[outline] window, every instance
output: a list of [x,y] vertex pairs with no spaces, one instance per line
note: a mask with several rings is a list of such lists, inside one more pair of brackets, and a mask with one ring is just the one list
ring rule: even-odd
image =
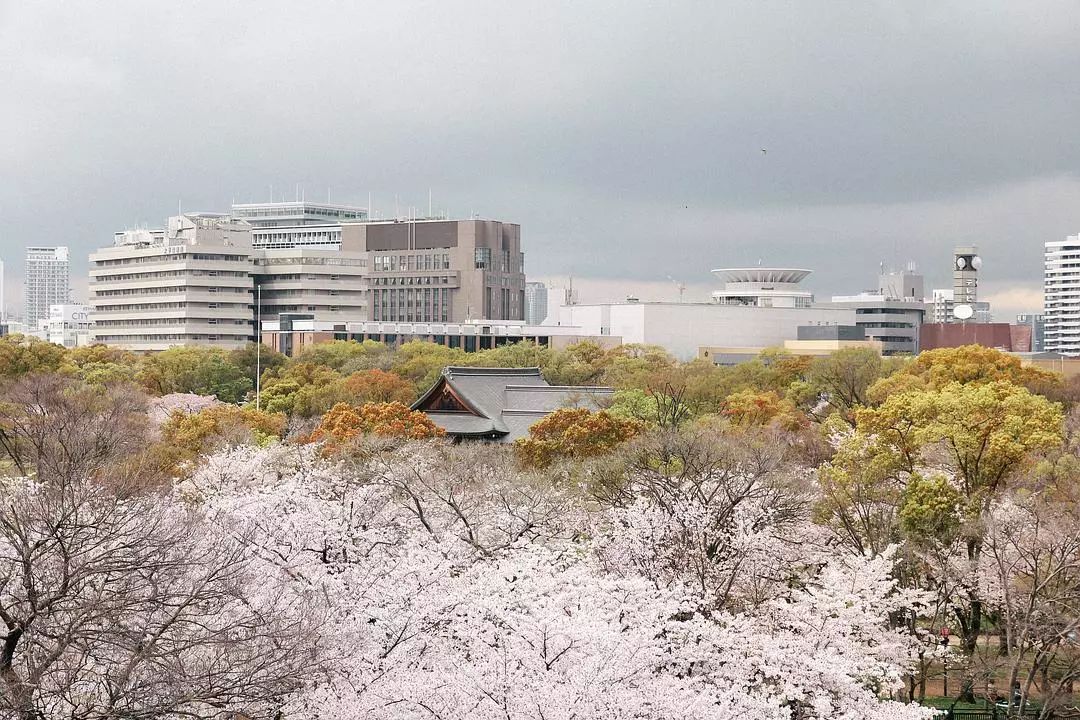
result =
[[491,267],[491,248],[475,248],[474,253],[474,265],[475,269],[487,269]]

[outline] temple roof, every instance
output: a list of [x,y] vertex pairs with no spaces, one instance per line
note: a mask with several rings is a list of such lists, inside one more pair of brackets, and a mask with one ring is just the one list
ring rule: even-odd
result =
[[551,412],[563,407],[578,407],[599,408],[601,397],[611,397],[613,388],[585,386],[551,386],[543,378],[539,368],[492,368],[451,366],[444,369],[439,379],[412,407],[425,413],[449,435],[457,437],[480,437],[509,442],[528,434],[528,428]]

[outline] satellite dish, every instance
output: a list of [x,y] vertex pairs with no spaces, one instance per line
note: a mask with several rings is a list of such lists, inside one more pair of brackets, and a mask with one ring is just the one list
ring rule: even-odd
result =
[[971,261],[971,265],[975,270],[979,270],[982,265],[982,261],[980,256],[974,256]]
[[967,265],[967,260],[963,257],[956,257],[956,267],[962,271]]
[[973,308],[969,305],[963,304],[965,305],[958,305],[954,307],[953,312],[954,317],[960,320],[966,320],[971,318],[974,313]]

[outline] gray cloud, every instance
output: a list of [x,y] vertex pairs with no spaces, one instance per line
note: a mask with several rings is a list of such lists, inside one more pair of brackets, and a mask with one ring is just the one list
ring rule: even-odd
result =
[[177,207],[208,209],[293,190],[363,203],[371,191],[384,214],[409,204],[426,207],[429,187],[437,206],[522,222],[530,270],[541,275],[568,274],[641,282],[672,277],[707,285],[710,267],[763,261],[812,267],[818,294],[853,291],[870,283],[879,263],[917,261],[937,285],[946,281],[949,246],[978,241],[986,259],[986,283],[1004,298],[1031,297],[1010,289],[1038,287],[1042,241],[1080,231],[1080,145],[1074,138],[1080,107],[1074,79],[1080,56],[1075,36],[1080,6],[1069,2],[588,3],[413,2],[375,3],[194,2],[24,3],[0,1],[0,214],[0,252],[13,266],[27,243],[68,243],[80,259],[123,226],[158,223]]

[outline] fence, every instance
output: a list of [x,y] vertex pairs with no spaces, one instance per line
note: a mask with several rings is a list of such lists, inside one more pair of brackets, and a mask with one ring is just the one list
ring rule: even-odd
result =
[[943,716],[945,720],[1012,720],[1013,718],[1034,719],[1039,717],[1039,710],[1027,708],[1019,715],[1015,711],[1010,715],[1005,708],[990,707],[983,709],[965,709],[947,710]]

